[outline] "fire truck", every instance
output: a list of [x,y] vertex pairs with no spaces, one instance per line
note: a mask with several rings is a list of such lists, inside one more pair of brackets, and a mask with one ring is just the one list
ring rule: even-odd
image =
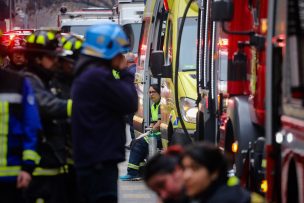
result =
[[263,157],[265,138],[265,84],[266,52],[265,45],[267,29],[267,0],[254,1],[232,0],[221,0],[213,1],[207,0],[200,3],[200,15],[198,49],[198,99],[200,104],[197,125],[198,139],[215,143],[227,154],[231,161],[230,172],[240,177],[242,185],[246,186],[248,189],[262,193],[261,184],[264,180],[265,173]]
[[[241,183],[249,189],[258,192],[265,193],[269,202],[303,202],[304,148],[304,118],[303,103],[304,93],[303,60],[301,56],[303,52],[304,5],[302,0],[251,1],[231,0],[220,0],[201,3],[199,35],[198,46],[198,80],[200,107],[199,123],[197,127],[200,139],[214,142],[229,155],[233,163],[231,167],[241,179]],[[209,123],[216,127],[208,128]]]
[[269,2],[268,11],[267,59],[266,78],[266,152],[267,164],[266,169],[268,192],[267,190],[266,197],[269,202],[296,203],[304,203],[304,67],[303,58],[304,48],[303,44],[304,40],[304,1],[300,0],[274,0]]

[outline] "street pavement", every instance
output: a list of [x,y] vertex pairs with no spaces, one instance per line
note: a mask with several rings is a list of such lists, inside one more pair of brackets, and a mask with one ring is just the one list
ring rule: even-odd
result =
[[[157,198],[155,194],[148,189],[145,185],[143,181],[120,181],[120,179],[118,183],[119,187],[119,203],[155,203],[157,202]],[[125,175],[127,171],[127,161],[129,153],[128,149],[126,154],[127,156],[126,161],[120,164],[119,165],[119,175]]]
[[[157,203],[157,198],[155,194],[148,189],[145,185],[143,181],[120,181],[120,179],[118,183],[119,191],[119,203]],[[130,151],[126,149],[126,161],[122,163],[119,164],[119,175],[124,175],[127,173],[127,169],[128,159]],[[127,125],[126,133],[127,143],[130,143],[131,139],[130,132],[128,127]],[[136,133],[137,137],[139,135],[137,131]]]

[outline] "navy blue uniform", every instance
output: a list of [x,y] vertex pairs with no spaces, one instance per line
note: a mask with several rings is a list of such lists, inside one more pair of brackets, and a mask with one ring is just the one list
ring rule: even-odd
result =
[[[133,75],[127,71],[120,72],[120,78],[108,65],[102,64],[102,61],[94,61],[94,58],[82,56],[78,63],[77,74],[72,87],[72,98],[73,102],[72,115],[72,132],[74,152],[74,158],[78,179],[78,184],[81,190],[88,202],[99,202],[102,197],[104,202],[116,202],[118,170],[117,163],[125,160],[125,151],[124,147],[126,139],[125,134],[125,121],[124,116],[137,111],[137,95],[135,87],[133,83],[134,79]],[[98,188],[98,190],[93,190],[93,188]]]

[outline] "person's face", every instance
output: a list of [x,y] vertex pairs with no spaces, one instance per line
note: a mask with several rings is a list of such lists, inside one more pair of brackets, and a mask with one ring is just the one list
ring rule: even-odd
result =
[[197,163],[191,158],[187,156],[183,158],[182,163],[182,164],[184,168],[184,177],[186,192],[187,196],[194,197],[198,195],[202,192],[205,191],[217,176],[217,173],[210,174],[207,168]]
[[39,64],[44,67],[44,68],[49,70],[53,70],[57,67],[58,63],[58,57],[54,56],[47,55],[43,55],[42,58],[41,57],[38,61],[38,65]]
[[18,52],[16,52],[12,54],[12,61],[17,65],[25,65],[27,61],[26,60],[24,53]]
[[160,99],[160,94],[152,87],[150,87],[149,90],[150,99],[155,103],[157,103]]
[[118,55],[114,57],[111,61],[111,64],[112,68],[116,69],[117,70],[122,70],[126,68],[127,68],[127,62],[125,56],[122,54],[118,54]]
[[181,168],[177,167],[172,173],[163,174],[159,174],[151,177],[147,183],[148,187],[152,190],[157,193],[159,197],[163,200],[171,199],[175,199],[179,198],[182,192],[184,187],[183,172]]

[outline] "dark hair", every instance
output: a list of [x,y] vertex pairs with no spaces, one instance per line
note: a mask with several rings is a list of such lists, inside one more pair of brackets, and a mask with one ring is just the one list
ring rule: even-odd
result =
[[145,182],[148,182],[153,176],[163,174],[167,174],[171,173],[175,170],[176,166],[181,166],[181,161],[183,149],[181,146],[175,145],[176,146],[171,146],[163,153],[161,153],[157,154],[150,159],[146,165],[143,178]]
[[227,180],[227,161],[225,156],[219,148],[212,144],[208,143],[196,143],[188,146],[185,150],[183,157],[189,157],[195,161],[198,164],[202,166],[206,167],[210,174],[211,173],[217,172],[219,173],[218,180],[226,182]]
[[160,88],[159,84],[151,84],[150,86],[159,94],[160,94]]

